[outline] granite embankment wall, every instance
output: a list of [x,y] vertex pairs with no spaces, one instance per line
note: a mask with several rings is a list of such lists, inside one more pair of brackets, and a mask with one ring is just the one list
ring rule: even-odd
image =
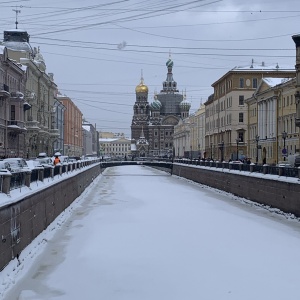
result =
[[251,176],[242,176],[243,172],[238,173],[232,172],[222,172],[214,170],[214,168],[202,168],[177,164],[173,164],[173,174],[193,181],[199,183],[218,189],[255,202],[279,209],[284,212],[291,213],[300,218],[300,181],[292,182],[276,180],[276,176],[274,176],[274,180],[267,178]]
[[0,208],[0,271],[13,259],[19,256],[22,250],[28,245],[44,230],[54,221],[56,217],[66,209],[74,200],[80,196],[83,192],[101,172],[99,164],[96,165],[83,171],[72,177],[68,177],[56,184],[25,197],[17,202]]

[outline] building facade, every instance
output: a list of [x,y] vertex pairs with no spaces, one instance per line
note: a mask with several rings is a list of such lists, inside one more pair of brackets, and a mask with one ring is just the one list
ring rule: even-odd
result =
[[295,96],[296,90],[296,79],[276,78],[269,78],[267,77],[262,79],[259,86],[251,98],[246,100],[248,107],[248,133],[247,138],[248,152],[251,157],[255,157],[255,161],[259,163],[276,164],[280,161],[284,161],[289,156],[299,153],[299,128],[296,127],[296,100]]
[[[214,89],[214,93],[205,103],[205,117],[206,121],[205,128],[206,129],[205,148],[205,153],[212,153],[214,159],[220,160],[222,152],[225,160],[235,160],[242,159],[247,156],[247,137],[246,133],[248,126],[248,109],[245,100],[251,97],[257,88],[259,83],[264,77],[277,78],[291,78],[295,77],[295,70],[291,68],[281,68],[277,65],[273,66],[266,66],[263,62],[260,66],[253,63],[247,67],[237,67],[231,70],[211,85]],[[217,151],[222,147],[223,151]]]
[[83,144],[82,121],[82,113],[79,109],[68,96],[57,95],[57,97],[64,107],[66,108],[64,112],[64,148],[64,155],[75,157],[81,157],[83,152]]
[[131,156],[131,140],[124,137],[116,137],[114,138],[99,138],[100,152],[100,154],[103,159],[107,158],[114,159],[120,159],[125,160],[130,158]]
[[57,130],[59,135],[58,136],[55,140],[54,142],[53,149],[54,153],[59,152],[64,155],[64,113],[66,109],[66,107],[59,101],[58,101],[56,97],[54,104],[54,117],[52,122],[53,128]]
[[26,127],[25,128],[24,111],[28,108],[28,104],[25,101],[25,86],[27,74],[26,69],[21,64],[9,59],[8,50],[5,46],[0,46],[0,157],[4,158],[13,157],[24,157],[26,153],[25,143]]
[[27,130],[25,136],[25,152],[22,156],[27,158],[32,157],[36,157],[39,152],[44,152],[51,156],[54,151],[54,143],[59,135],[58,130],[54,126],[54,118],[53,111],[55,99],[57,92],[57,87],[51,73],[46,74],[46,65],[42,55],[39,49],[32,48],[29,42],[29,34],[25,31],[17,29],[4,31],[4,36],[3,45],[7,47],[9,58],[25,66],[27,74],[24,98],[26,104],[25,108],[25,125]]
[[97,124],[93,125],[85,120],[84,120],[82,125],[83,131],[83,155],[86,156],[91,156],[95,157],[99,156],[99,134],[96,129],[96,125]]

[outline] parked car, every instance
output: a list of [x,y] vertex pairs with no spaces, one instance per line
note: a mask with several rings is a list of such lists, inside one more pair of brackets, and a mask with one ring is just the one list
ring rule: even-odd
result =
[[234,164],[242,164],[244,163],[238,160],[236,161],[232,161],[229,163]]
[[31,170],[36,169],[44,169],[44,168],[40,163],[38,160],[31,160],[27,161],[27,164],[28,166]]
[[278,167],[294,167],[287,161],[279,161],[277,165],[275,166]]
[[10,171],[11,170],[10,165],[9,163],[4,161],[0,161],[0,173],[9,173]]
[[54,165],[52,159],[49,157],[39,157],[35,159],[37,160],[35,161],[38,161],[40,165],[42,165],[44,167],[54,167]]
[[11,172],[15,172],[30,171],[30,169],[27,164],[25,159],[21,158],[7,158],[2,161],[5,162],[9,163],[11,170]]

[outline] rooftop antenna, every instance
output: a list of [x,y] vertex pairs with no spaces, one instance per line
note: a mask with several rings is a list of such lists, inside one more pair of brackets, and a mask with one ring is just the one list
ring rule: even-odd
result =
[[16,9],[13,9],[13,10],[16,14],[16,22],[15,20],[16,29],[18,29],[18,14],[21,13],[21,10],[18,10],[16,6]]

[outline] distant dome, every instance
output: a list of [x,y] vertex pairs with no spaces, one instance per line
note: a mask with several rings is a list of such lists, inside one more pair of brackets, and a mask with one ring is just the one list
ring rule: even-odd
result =
[[166,63],[166,66],[169,67],[173,67],[173,63],[174,64],[172,60],[171,61],[170,57]]
[[162,106],[161,102],[157,99],[155,99],[150,105],[152,110],[160,110]]
[[189,110],[191,106],[191,103],[189,102],[185,99],[180,103],[180,108],[183,110]]
[[8,30],[4,31],[4,36],[3,45],[7,47],[9,49],[16,51],[24,51],[33,55],[33,50],[30,45],[29,42],[29,36],[27,32],[23,30],[20,30],[16,29],[14,30]]

